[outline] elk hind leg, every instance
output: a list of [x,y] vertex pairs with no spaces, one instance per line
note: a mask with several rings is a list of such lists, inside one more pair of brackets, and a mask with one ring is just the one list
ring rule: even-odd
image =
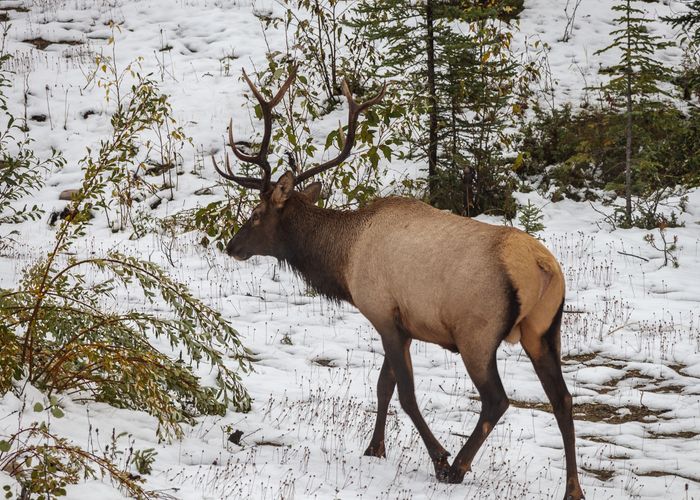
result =
[[543,334],[537,332],[527,320],[523,321],[523,334],[521,343],[532,362],[537,375],[552,406],[554,415],[563,438],[565,453],[567,478],[565,500],[578,500],[583,498],[583,493],[579,483],[575,450],[575,435],[572,412],[572,398],[568,390],[562,374],[560,352],[560,330],[563,307],[563,302],[547,331]]

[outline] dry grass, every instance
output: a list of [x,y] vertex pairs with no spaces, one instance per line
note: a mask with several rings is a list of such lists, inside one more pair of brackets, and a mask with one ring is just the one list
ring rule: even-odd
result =
[[613,470],[594,468],[593,467],[581,466],[581,470],[582,470],[589,474],[593,475],[597,479],[601,481],[606,482],[610,480],[615,474]]
[[328,367],[332,368],[337,367],[337,365],[335,361],[331,359],[325,358],[316,358],[312,360],[312,363],[325,367]]
[[[603,422],[611,424],[621,424],[629,422],[646,422],[656,420],[663,417],[663,415],[666,411],[653,410],[644,406],[622,406],[618,407],[603,403],[597,402],[592,403],[582,403],[574,404],[573,412],[575,420],[582,420],[594,422]],[[548,403],[511,400],[511,405],[518,408],[522,408],[548,412],[552,413],[552,407]],[[629,410],[627,413],[620,410]]]
[[39,50],[45,50],[49,46],[53,44],[76,45],[82,45],[84,42],[77,40],[71,40],[51,41],[44,39],[41,36],[36,38],[23,40],[23,43],[28,43],[32,45]]
[[648,431],[653,438],[657,439],[670,438],[693,439],[700,435],[700,432],[692,431],[663,432]]
[[598,357],[598,353],[593,352],[591,353],[586,353],[575,355],[566,355],[562,356],[562,361],[567,364],[581,364],[581,363],[585,364],[590,362]]
[[636,472],[636,476],[649,477],[655,477],[674,476],[685,479],[691,481],[696,482],[700,481],[700,477],[694,477],[690,475],[685,475],[677,472],[667,471],[658,471],[654,470],[656,471]]
[[[666,411],[653,410],[645,406],[623,406],[617,407],[603,403],[584,403],[574,405],[574,418],[578,420],[582,420],[594,422],[603,422],[611,424],[622,424],[630,422],[646,422],[656,420],[663,417],[663,415]],[[625,409],[629,412],[620,412]]]

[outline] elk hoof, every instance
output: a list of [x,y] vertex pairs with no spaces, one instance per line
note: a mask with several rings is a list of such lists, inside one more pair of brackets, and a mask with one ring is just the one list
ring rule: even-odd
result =
[[444,456],[438,459],[434,460],[434,464],[436,475],[437,480],[440,482],[446,483],[450,482],[450,478],[451,468],[447,458],[449,455],[449,453],[445,452]]
[[364,456],[370,456],[380,458],[386,458],[385,447],[383,441],[377,445],[370,444],[364,453]]
[[454,464],[449,469],[443,482],[454,484],[462,484],[465,474],[472,468],[468,467],[460,467]]
[[565,495],[564,500],[585,500],[585,497],[576,477],[572,479],[568,479],[567,482],[566,494]]
[[461,484],[463,481],[465,473],[453,472],[455,471],[450,471],[446,482],[452,484]]
[[440,468],[436,465],[436,478],[439,482],[446,483],[450,483],[450,470],[449,466],[447,466]]

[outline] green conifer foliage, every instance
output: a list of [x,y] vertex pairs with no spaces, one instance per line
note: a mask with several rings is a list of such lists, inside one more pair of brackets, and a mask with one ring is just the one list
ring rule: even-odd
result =
[[404,141],[411,146],[411,156],[415,159],[427,159],[428,197],[433,205],[467,215],[475,215],[486,211],[513,212],[515,205],[509,197],[509,170],[502,159],[511,139],[505,130],[520,116],[523,109],[522,98],[534,73],[522,64],[511,49],[513,27],[497,19],[507,8],[511,12],[513,7],[497,1],[443,1],[429,0],[423,4],[401,0],[389,0],[380,4],[368,1],[360,2],[355,25],[363,27],[365,35],[382,46],[382,55],[375,70],[379,77],[396,81],[392,98],[401,101],[410,112],[404,118]]
[[665,21],[670,23],[674,28],[681,30],[678,34],[678,41],[683,50],[683,58],[680,69],[673,82],[681,89],[683,99],[687,101],[697,110],[700,103],[700,0],[695,0],[687,5],[688,10],[673,16],[661,18]]
[[632,177],[633,131],[634,115],[641,113],[647,108],[658,102],[658,97],[666,92],[659,86],[662,82],[670,80],[672,72],[655,58],[656,52],[673,44],[650,32],[648,28],[649,21],[645,16],[643,11],[633,6],[631,0],[623,0],[612,8],[621,15],[613,20],[617,28],[610,33],[614,38],[612,44],[594,53],[598,55],[610,51],[619,51],[620,59],[608,69],[612,79],[603,87],[611,96],[617,106],[624,107],[626,116],[626,134],[625,183],[626,200],[625,213],[626,225],[632,225]]
[[671,24],[675,28],[680,28],[690,40],[697,44],[700,44],[700,0],[695,0],[687,5],[688,10],[675,16],[667,17],[663,19]]

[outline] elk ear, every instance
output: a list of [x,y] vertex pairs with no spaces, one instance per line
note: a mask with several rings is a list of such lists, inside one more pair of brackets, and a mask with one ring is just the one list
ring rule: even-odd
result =
[[310,184],[300,192],[304,195],[314,204],[319,200],[321,194],[322,186],[321,182],[315,182]]
[[272,205],[277,208],[281,208],[285,203],[293,191],[294,189],[294,174],[290,171],[288,171],[282,175],[275,185],[270,198]]

